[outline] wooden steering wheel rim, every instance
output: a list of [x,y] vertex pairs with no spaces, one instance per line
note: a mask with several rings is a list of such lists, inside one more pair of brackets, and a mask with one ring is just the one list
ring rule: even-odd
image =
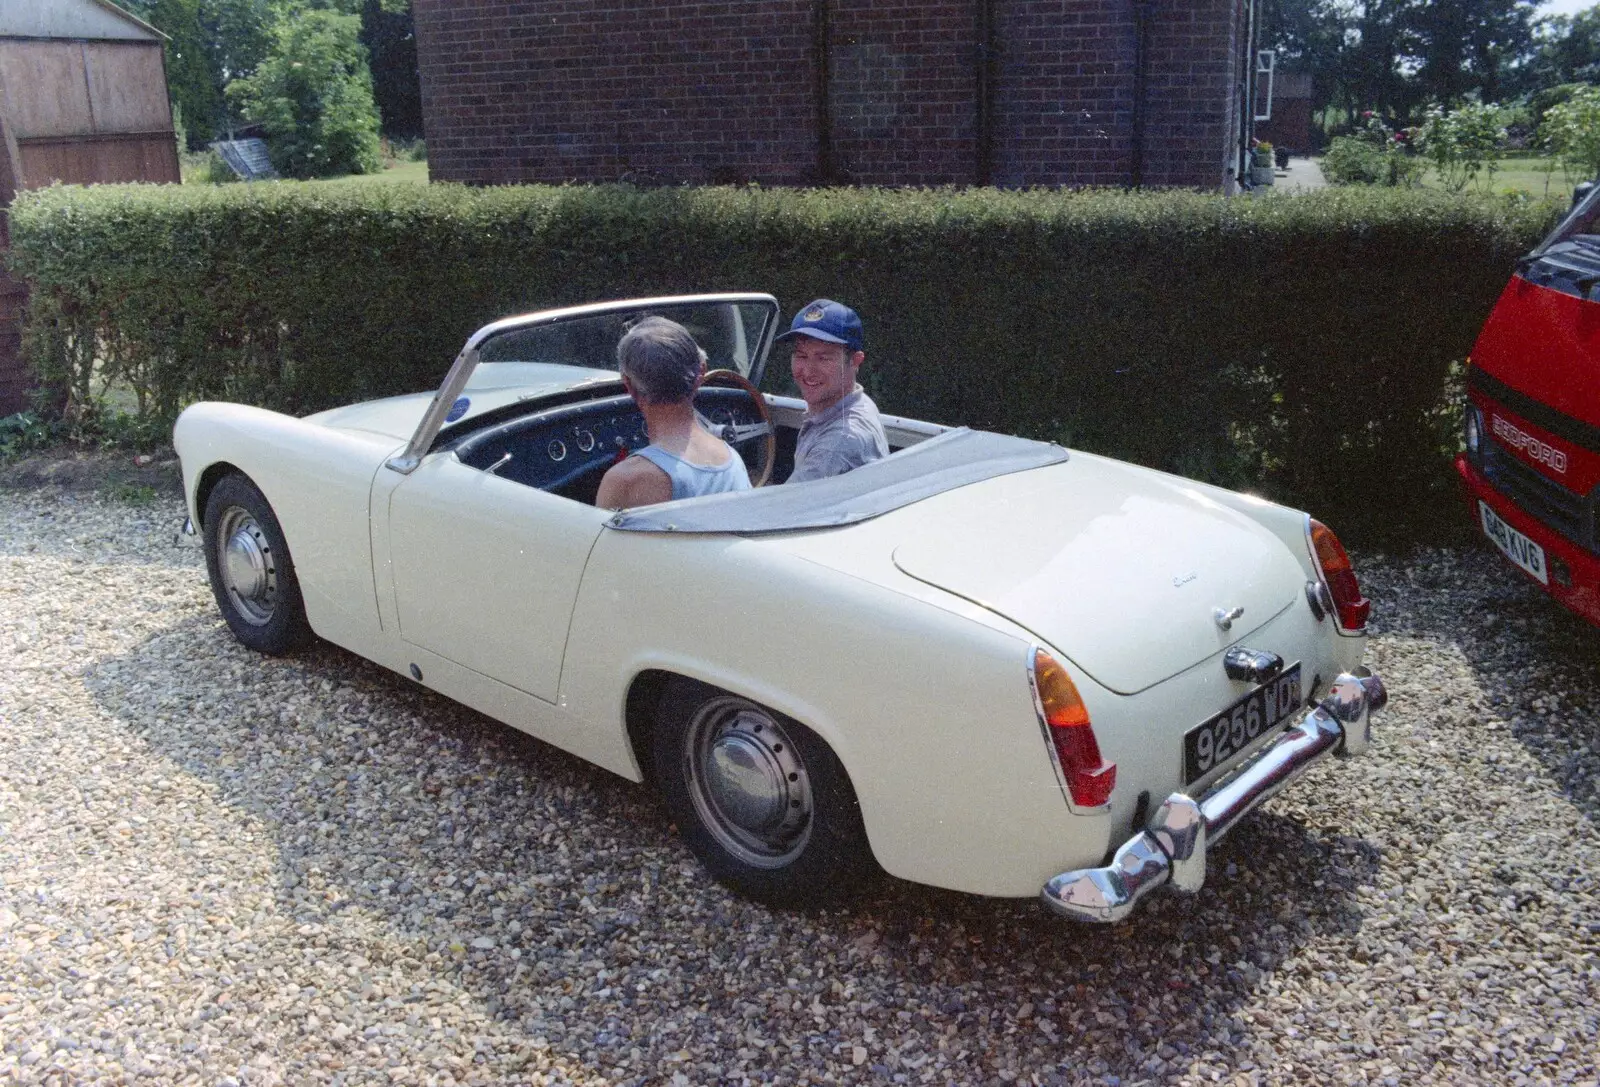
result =
[[767,425],[768,430],[764,437],[764,450],[759,478],[752,477],[752,487],[763,487],[769,480],[775,467],[776,455],[776,435],[771,423],[770,412],[763,396],[747,378],[732,369],[716,369],[706,372],[700,386],[713,386],[735,388],[745,391],[750,397],[758,412],[761,422]]

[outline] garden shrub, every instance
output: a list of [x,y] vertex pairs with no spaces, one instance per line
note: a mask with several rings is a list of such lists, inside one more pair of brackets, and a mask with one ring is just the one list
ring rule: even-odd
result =
[[272,47],[251,76],[230,82],[226,92],[247,119],[263,124],[268,137],[267,145],[274,167],[286,177],[307,178],[378,172],[382,167],[379,149],[379,120],[365,48],[359,41],[360,17],[310,9],[291,18],[280,18],[272,31]]
[[1496,155],[1506,141],[1507,133],[1500,108],[1490,105],[1468,103],[1453,111],[1447,111],[1437,107],[1430,109],[1418,135],[1418,143],[1423,153],[1434,166],[1445,189],[1458,192],[1477,179],[1481,172],[1490,183],[1497,168]]
[[[434,388],[465,338],[482,323],[512,313],[574,302],[656,294],[757,289],[775,293],[787,311],[822,294],[847,300],[865,316],[868,362],[862,377],[887,412],[1040,437],[1269,493],[1315,509],[1339,526],[1369,514],[1418,517],[1446,484],[1442,454],[1456,423],[1441,407],[1447,384],[1519,256],[1550,226],[1555,206],[1503,198],[1361,188],[1247,200],[1188,193],[702,189],[603,187],[320,186],[262,182],[248,186],[51,188],[21,195],[12,212],[13,263],[34,285],[26,338],[41,375],[82,403],[108,378],[134,389],[146,414],[167,422],[190,400],[219,397],[302,413],[370,397]],[[779,351],[767,387],[785,391],[788,370]]]
[[1570,178],[1581,180],[1600,179],[1600,86],[1580,86],[1573,89],[1564,101],[1550,107],[1545,113],[1539,132],[1546,145],[1560,162]]
[[1336,185],[1360,184],[1407,188],[1419,185],[1423,170],[1422,163],[1411,154],[1406,131],[1391,131],[1381,118],[1369,112],[1364,115],[1363,128],[1356,134],[1334,138],[1320,163],[1326,179]]

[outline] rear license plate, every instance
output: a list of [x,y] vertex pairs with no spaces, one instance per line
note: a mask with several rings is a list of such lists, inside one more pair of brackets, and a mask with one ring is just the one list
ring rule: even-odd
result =
[[1548,585],[1548,572],[1542,547],[1506,523],[1485,503],[1479,500],[1482,527],[1490,540],[1509,560],[1538,580],[1541,584]]
[[1301,665],[1296,663],[1262,686],[1250,692],[1227,709],[1189,731],[1184,738],[1185,784],[1190,784],[1227,763],[1262,736],[1280,728],[1302,704]]

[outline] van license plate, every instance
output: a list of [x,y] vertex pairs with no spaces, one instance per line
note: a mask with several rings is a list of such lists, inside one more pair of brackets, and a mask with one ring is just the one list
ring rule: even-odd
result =
[[1264,735],[1277,730],[1289,722],[1294,711],[1302,706],[1301,665],[1296,663],[1265,684],[1249,693],[1225,710],[1189,731],[1184,737],[1185,783],[1190,784],[1229,762]]
[[1535,578],[1543,585],[1548,585],[1548,572],[1543,548],[1502,520],[1487,504],[1480,499],[1479,503],[1482,526],[1490,541],[1512,562]]

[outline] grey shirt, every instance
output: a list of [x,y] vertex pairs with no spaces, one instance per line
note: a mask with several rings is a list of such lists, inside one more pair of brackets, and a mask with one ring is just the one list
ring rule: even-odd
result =
[[886,435],[876,405],[858,383],[851,392],[829,407],[816,414],[807,413],[802,423],[797,440],[794,469],[787,482],[798,482],[835,476],[887,455],[889,451]]

